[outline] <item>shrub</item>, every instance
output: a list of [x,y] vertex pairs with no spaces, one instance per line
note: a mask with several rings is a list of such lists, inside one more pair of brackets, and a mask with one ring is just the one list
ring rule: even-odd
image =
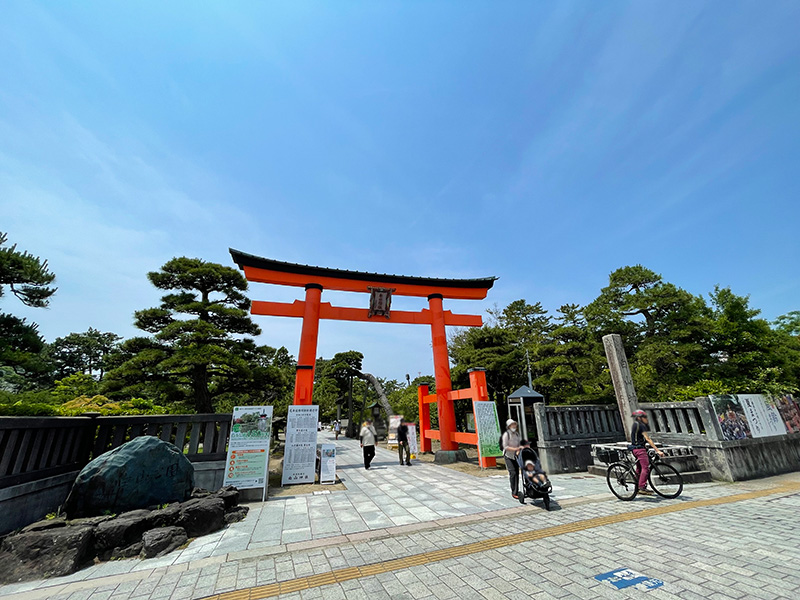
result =
[[123,401],[112,400],[102,395],[90,396],[80,396],[58,407],[61,415],[76,416],[88,412],[96,412],[102,415],[126,415],[149,414],[166,414],[166,410],[163,406],[155,405],[151,401],[139,398]]

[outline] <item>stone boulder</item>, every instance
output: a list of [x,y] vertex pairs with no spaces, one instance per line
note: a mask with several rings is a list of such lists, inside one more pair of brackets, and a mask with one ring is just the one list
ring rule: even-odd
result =
[[451,464],[458,462],[468,462],[468,458],[465,450],[446,451],[440,450],[435,453],[434,463],[442,465]]
[[235,506],[227,510],[224,517],[225,523],[229,525],[233,523],[243,520],[247,515],[250,509],[246,506]]
[[141,509],[124,513],[113,519],[101,522],[96,526],[94,546],[98,555],[101,559],[107,559],[111,556],[120,556],[125,554],[122,550],[141,541],[143,533],[152,527],[152,511]]
[[74,572],[93,559],[92,541],[93,537],[93,527],[88,525],[71,527],[61,526],[24,532],[4,538],[0,548],[0,583],[12,583],[20,581],[66,575]]
[[225,509],[228,510],[238,505],[240,494],[237,488],[230,486],[225,486],[214,493],[214,495],[224,500],[225,504]]
[[225,503],[223,499],[218,497],[210,497],[206,498],[196,498],[180,504],[180,515],[175,525],[183,528],[189,537],[198,537],[219,530],[225,526]]
[[142,538],[142,543],[141,556],[144,558],[155,558],[163,556],[185,544],[189,540],[186,531],[180,527],[163,527],[146,531]]
[[42,520],[0,539],[0,584],[44,578],[69,574],[94,562],[139,557],[144,558],[161,557],[184,545],[189,539],[210,533],[243,519],[248,513],[247,506],[238,506],[238,489],[226,487],[214,492],[195,489],[187,501],[155,506],[151,509],[140,509],[124,512],[118,515],[107,515],[74,519],[57,518]]
[[194,487],[194,467],[178,448],[153,436],[140,436],[94,459],[78,475],[64,506],[64,511],[69,518],[100,515],[104,513],[117,513],[175,502],[181,502],[188,499]]

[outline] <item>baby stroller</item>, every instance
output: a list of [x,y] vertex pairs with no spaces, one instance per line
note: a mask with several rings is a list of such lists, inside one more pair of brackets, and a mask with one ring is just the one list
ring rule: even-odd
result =
[[[537,453],[531,448],[523,448],[517,456],[522,482],[519,497],[520,503],[525,504],[525,497],[534,499],[541,498],[547,511],[550,511],[550,499],[549,495],[552,491],[552,485],[542,470]],[[535,465],[534,470],[535,474],[545,476],[545,483],[533,480],[526,475],[526,463],[529,461]]]

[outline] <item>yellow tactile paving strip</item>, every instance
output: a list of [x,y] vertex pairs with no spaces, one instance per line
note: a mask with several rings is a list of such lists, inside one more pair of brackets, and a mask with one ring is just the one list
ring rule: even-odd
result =
[[327,573],[302,577],[282,582],[208,596],[205,600],[260,600],[284,594],[408,568],[499,548],[628,521],[704,507],[728,504],[783,493],[798,492],[800,484],[787,484],[767,489],[704,500],[690,501],[625,513],[583,520],[561,525],[504,536],[491,539],[372,564],[335,570]]

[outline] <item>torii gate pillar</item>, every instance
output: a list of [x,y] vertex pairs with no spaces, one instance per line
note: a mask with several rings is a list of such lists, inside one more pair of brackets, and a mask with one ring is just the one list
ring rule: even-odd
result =
[[[442,294],[430,294],[428,298],[432,320],[431,325],[435,380],[440,431],[449,432],[456,432],[456,425],[453,402],[448,400],[448,394],[452,389],[452,383],[449,362]],[[440,442],[442,450],[450,451],[458,449],[458,444],[447,436],[442,436]]]
[[294,405],[312,405],[312,399],[320,314],[322,285],[311,283],[305,286],[305,299],[302,326],[295,385],[294,400]]

